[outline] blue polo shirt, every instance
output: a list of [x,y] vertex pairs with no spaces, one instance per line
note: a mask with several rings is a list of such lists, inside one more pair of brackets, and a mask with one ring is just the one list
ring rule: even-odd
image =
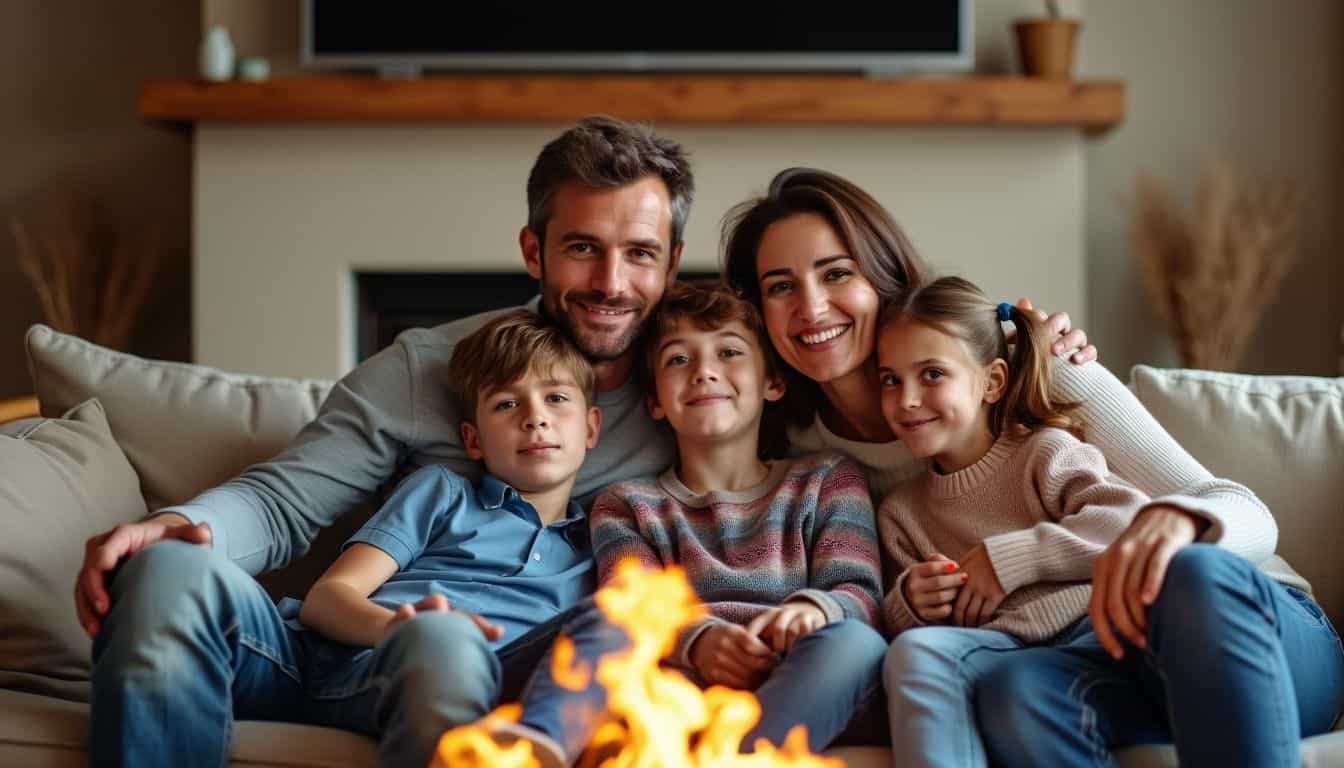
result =
[[371,595],[370,600],[391,610],[434,593],[444,594],[455,608],[479,614],[504,628],[504,635],[492,645],[500,648],[587,596],[594,590],[595,572],[586,516],[581,506],[571,501],[565,518],[544,526],[534,507],[509,486],[487,473],[476,487],[442,465],[421,468],[405,479],[378,512],[343,546],[364,541],[394,558],[399,570]]

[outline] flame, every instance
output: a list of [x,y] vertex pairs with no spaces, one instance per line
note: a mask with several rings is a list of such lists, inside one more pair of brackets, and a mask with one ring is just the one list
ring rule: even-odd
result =
[[556,639],[552,667],[552,675],[557,684],[561,687],[572,691],[580,691],[588,686],[591,675],[590,666],[586,663],[582,663],[576,667],[573,663],[576,651],[572,639],[560,634]]
[[[595,677],[606,689],[611,718],[600,725],[590,739],[582,766],[591,768],[843,768],[842,760],[814,755],[808,750],[804,726],[795,726],[779,747],[759,738],[750,754],[738,752],[744,736],[760,719],[760,706],[752,693],[716,685],[703,691],[679,672],[659,667],[659,661],[672,651],[679,629],[706,616],[706,610],[693,593],[682,569],[673,567],[660,571],[645,570],[634,559],[621,562],[609,584],[596,594],[597,604],[610,619],[625,628],[633,643],[628,650],[600,658]],[[528,743],[518,742],[501,748],[479,724],[450,729],[441,739],[432,768],[534,768],[539,765]],[[587,684],[590,671],[586,665],[573,667],[575,651],[572,641],[563,636],[558,639],[551,672],[563,688],[578,689]],[[501,707],[493,716],[516,720],[519,713],[517,706]]]

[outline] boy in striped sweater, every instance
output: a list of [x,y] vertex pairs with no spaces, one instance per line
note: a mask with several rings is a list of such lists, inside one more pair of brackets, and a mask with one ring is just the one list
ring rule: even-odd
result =
[[756,308],[720,287],[681,283],[670,287],[650,322],[643,355],[642,383],[650,412],[670,425],[676,436],[678,462],[658,476],[612,484],[595,502],[589,518],[600,581],[605,581],[620,560],[633,557],[649,567],[681,566],[709,612],[706,618],[681,630],[670,663],[701,685],[717,684],[755,691],[762,708],[761,719],[743,741],[749,750],[760,737],[779,745],[794,725],[806,726],[808,746],[816,752],[834,741],[858,711],[868,711],[881,695],[880,666],[885,651],[883,637],[875,629],[881,592],[874,518],[863,472],[847,459],[832,454],[763,462],[760,433],[765,405],[785,392]]

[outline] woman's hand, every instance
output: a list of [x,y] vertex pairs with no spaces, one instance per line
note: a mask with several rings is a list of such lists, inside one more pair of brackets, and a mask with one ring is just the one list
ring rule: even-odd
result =
[[1089,609],[1094,630],[1104,649],[1115,659],[1123,658],[1124,648],[1116,632],[1138,648],[1146,647],[1146,612],[1160,593],[1170,561],[1181,548],[1193,542],[1207,525],[1205,521],[1176,507],[1156,504],[1142,510],[1129,526],[1096,560]]
[[957,564],[941,554],[935,554],[927,561],[913,565],[909,568],[902,586],[906,602],[922,622],[935,623],[950,618],[953,610],[953,604],[968,576],[958,570]]
[[753,690],[764,680],[769,671],[778,663],[779,657],[755,635],[738,625],[715,623],[697,637],[690,649],[691,663],[705,682],[712,684],[719,684],[742,690]]
[[453,609],[449,600],[441,594],[430,594],[414,603],[404,603],[397,608],[384,627],[383,638],[387,637],[396,627],[420,613],[429,612],[457,612],[473,621],[488,640],[496,640],[503,636],[503,628],[476,614]]
[[1006,597],[1005,593],[998,579],[987,551],[983,544],[978,544],[961,558],[960,569],[967,577],[952,608],[952,618],[955,624],[965,627],[976,627],[988,622]]
[[1083,364],[1097,359],[1098,351],[1094,345],[1088,344],[1086,333],[1081,329],[1073,329],[1067,312],[1058,312],[1048,315],[1040,310],[1034,310],[1030,300],[1024,297],[1016,301],[1016,306],[1027,311],[1033,311],[1038,319],[1043,322],[1052,337],[1059,337],[1051,344],[1051,352],[1056,355],[1061,355],[1070,350],[1075,350],[1069,357],[1070,361],[1076,364]]
[[784,603],[769,610],[755,618],[747,627],[747,633],[758,637],[777,653],[784,653],[791,649],[795,642],[803,636],[826,624],[826,618],[820,608],[810,602],[800,600]]

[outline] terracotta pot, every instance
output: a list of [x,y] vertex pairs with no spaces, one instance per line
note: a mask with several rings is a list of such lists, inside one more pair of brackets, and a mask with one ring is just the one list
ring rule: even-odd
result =
[[1076,39],[1081,26],[1077,20],[1036,20],[1016,22],[1014,26],[1017,39],[1020,63],[1025,76],[1066,79],[1071,78]]

